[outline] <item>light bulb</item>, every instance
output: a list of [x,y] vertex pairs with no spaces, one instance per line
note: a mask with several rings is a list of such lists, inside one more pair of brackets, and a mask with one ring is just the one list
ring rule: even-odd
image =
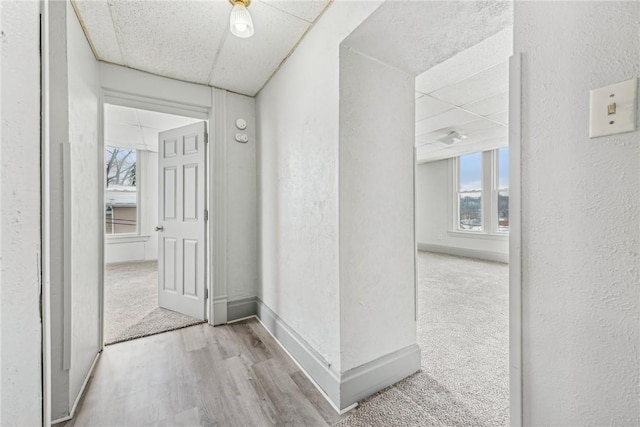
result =
[[246,7],[242,4],[236,3],[233,7],[230,16],[230,30],[233,35],[242,38],[247,38],[253,36],[254,30],[251,16]]

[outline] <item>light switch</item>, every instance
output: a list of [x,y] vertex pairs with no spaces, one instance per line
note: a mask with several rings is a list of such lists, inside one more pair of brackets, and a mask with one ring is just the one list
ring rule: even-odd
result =
[[590,91],[590,125],[589,134],[590,138],[598,137],[633,131],[636,130],[637,90],[637,78],[629,80]]

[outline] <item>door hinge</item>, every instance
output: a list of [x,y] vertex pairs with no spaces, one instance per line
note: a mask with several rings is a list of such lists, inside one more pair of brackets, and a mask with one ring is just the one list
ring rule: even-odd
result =
[[208,289],[205,288],[204,293],[205,300],[206,299],[208,299],[208,295],[209,293]]
[[204,211],[204,217],[205,221],[208,221],[209,217],[208,211],[206,208]]
[[206,145],[209,141],[209,136],[208,132],[205,132],[204,135],[204,141]]

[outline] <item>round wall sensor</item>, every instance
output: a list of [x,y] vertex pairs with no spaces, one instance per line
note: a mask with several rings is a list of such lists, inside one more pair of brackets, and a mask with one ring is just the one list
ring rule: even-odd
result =
[[243,143],[247,143],[248,141],[248,137],[246,134],[242,133],[239,133],[235,134],[235,140],[238,142]]
[[240,118],[238,118],[235,123],[236,127],[240,130],[245,130],[247,127],[247,123],[244,119]]

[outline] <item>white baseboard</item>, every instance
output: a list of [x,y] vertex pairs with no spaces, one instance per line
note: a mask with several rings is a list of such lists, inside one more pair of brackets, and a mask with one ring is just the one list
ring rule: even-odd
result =
[[313,380],[316,385],[327,395],[333,406],[339,410],[342,409],[340,402],[340,385],[339,374],[334,371],[330,367],[330,363],[319,354],[301,337],[276,314],[259,299],[257,299],[257,316],[265,327],[292,357]]
[[71,420],[74,416],[80,401],[84,395],[86,387],[92,375],[98,360],[102,352],[103,351],[99,351],[96,355],[82,385],[77,397],[76,398],[69,414],[69,415],[62,417],[52,421],[51,424],[52,425],[64,422]]
[[338,373],[331,369],[330,363],[323,358],[301,337],[276,314],[259,299],[257,299],[257,317],[264,326],[299,365],[305,373],[327,398],[337,412],[343,413],[354,407],[358,401],[403,379],[419,370],[421,357],[420,348],[414,344],[381,357],[343,373]]
[[215,325],[227,324],[227,308],[228,304],[227,301],[227,297],[219,297],[214,299],[213,304],[213,317],[211,323],[211,318],[209,323]]
[[417,344],[413,344],[345,372],[341,376],[341,386],[340,400],[342,406],[347,406],[357,402],[419,371],[421,367],[421,353],[420,348]]
[[257,311],[256,301],[256,297],[249,297],[227,302],[227,322],[231,322],[256,315]]
[[417,244],[418,250],[438,253],[442,253],[456,256],[479,259],[503,263],[509,263],[509,255],[504,253],[456,247],[448,246],[419,243]]

